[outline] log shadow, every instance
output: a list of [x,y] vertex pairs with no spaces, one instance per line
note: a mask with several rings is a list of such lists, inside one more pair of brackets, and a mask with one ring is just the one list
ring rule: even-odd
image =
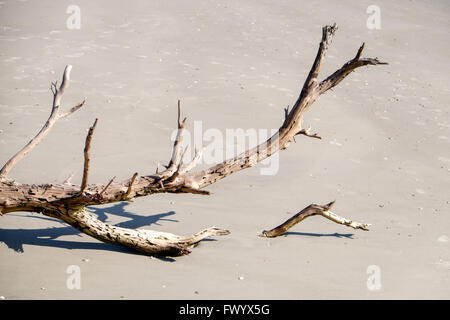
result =
[[[59,227],[55,227],[35,229],[4,229],[0,228],[0,242],[5,243],[8,248],[20,253],[24,252],[23,245],[46,246],[73,250],[77,249],[98,250],[102,250],[144,255],[138,252],[122,246],[105,243],[99,241],[91,242],[67,240],[59,240],[58,238],[65,236],[76,235],[82,238],[82,233],[70,226],[59,220],[48,217],[32,215],[33,216],[22,216],[28,218],[35,218],[58,222],[63,226]],[[178,222],[178,220],[168,218],[176,213],[173,211],[147,216],[143,216],[135,214],[126,210],[127,202],[121,202],[112,206],[104,208],[92,207],[88,207],[89,211],[97,215],[99,220],[107,223],[108,215],[115,215],[130,219],[116,224],[115,226],[134,229],[151,225],[159,225],[160,221]],[[173,258],[154,257],[164,261],[175,261]]]
[[295,235],[300,236],[319,237],[333,237],[342,238],[353,239],[353,235],[355,234],[348,233],[350,234],[332,233],[328,234],[314,233],[294,232],[286,232],[280,236],[291,236]]

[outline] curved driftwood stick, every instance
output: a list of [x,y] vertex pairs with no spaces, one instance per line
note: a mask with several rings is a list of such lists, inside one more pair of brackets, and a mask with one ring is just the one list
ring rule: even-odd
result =
[[334,201],[324,205],[312,204],[302,210],[286,221],[280,225],[268,231],[263,231],[260,237],[276,237],[281,235],[298,223],[311,216],[320,215],[334,222],[351,227],[355,229],[360,229],[368,232],[370,224],[361,223],[354,221],[349,220],[345,218],[339,216],[329,211],[334,204]]
[[[41,131],[22,149],[8,161],[0,171],[0,215],[17,211],[36,212],[62,220],[82,232],[102,241],[125,246],[148,254],[176,256],[186,254],[193,245],[205,237],[229,234],[228,230],[212,227],[187,237],[141,229],[128,229],[111,226],[100,221],[87,211],[85,207],[124,201],[131,201],[135,198],[146,196],[156,193],[188,193],[208,195],[208,191],[201,189],[224,178],[233,173],[252,166],[279,151],[287,148],[290,143],[298,134],[320,139],[319,134],[311,134],[308,129],[302,128],[303,116],[315,100],[322,94],[336,85],[357,68],[367,65],[387,64],[374,59],[361,57],[364,46],[360,47],[355,57],[346,63],[341,68],[320,83],[318,77],[325,54],[337,29],[336,25],[323,27],[322,36],[317,55],[299,96],[291,111],[285,108],[285,119],[278,132],[263,143],[233,158],[201,171],[193,171],[201,156],[202,148],[187,165],[182,164],[184,153],[181,149],[182,135],[186,125],[186,117],[181,121],[181,106],[178,100],[177,135],[173,145],[172,155],[166,170],[150,175],[139,176],[136,172],[131,178],[117,182],[112,179],[106,184],[88,184],[89,164],[89,152],[97,120],[90,129],[86,138],[84,153],[83,180],[80,186],[70,183],[70,178],[62,184],[53,184],[33,185],[16,183],[7,177],[13,167],[46,136],[57,120],[72,114],[83,106],[84,101],[63,114],[59,113],[60,102],[65,90],[69,86],[71,66],[65,68],[61,85],[58,90],[56,83],[52,83],[53,101],[51,114]],[[352,222],[337,216],[326,210],[318,211],[316,206],[314,211],[338,223],[354,226]],[[292,220],[287,225],[296,221]]]

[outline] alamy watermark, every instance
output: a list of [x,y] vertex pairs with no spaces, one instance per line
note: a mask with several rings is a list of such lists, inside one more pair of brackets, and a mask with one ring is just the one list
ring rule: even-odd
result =
[[81,27],[81,10],[79,6],[75,5],[69,5],[66,10],[66,13],[70,15],[67,19],[66,22],[66,27],[70,30],[79,30]]
[[66,273],[69,274],[66,281],[66,285],[68,289],[72,290],[77,289],[75,290],[80,290],[81,288],[81,268],[77,265],[69,265],[66,270]]
[[381,11],[379,6],[375,5],[370,5],[369,7],[368,5],[366,12],[369,16],[366,21],[366,25],[368,29],[373,30],[380,30],[381,28]]
[[381,270],[379,266],[377,265],[369,265],[366,271],[369,276],[367,279],[367,289],[371,291],[377,291],[381,289],[382,288],[381,279]]

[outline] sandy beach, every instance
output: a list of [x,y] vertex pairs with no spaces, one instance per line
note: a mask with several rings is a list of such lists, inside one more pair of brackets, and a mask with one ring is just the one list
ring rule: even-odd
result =
[[[450,299],[450,113],[449,56],[450,4],[446,1],[297,1],[293,0],[169,1],[0,1],[0,162],[1,166],[35,135],[48,118],[52,104],[51,81],[59,80],[67,63],[73,66],[70,85],[61,105],[66,111],[86,97],[86,106],[55,125],[49,135],[12,170],[9,177],[23,184],[62,183],[72,172],[74,184],[82,181],[84,137],[96,117],[99,122],[92,142],[90,182],[101,183],[129,178],[135,171],[142,175],[154,173],[157,163],[168,164],[172,147],[171,136],[176,127],[177,99],[181,100],[183,116],[188,117],[189,140],[199,139],[206,143],[205,132],[214,128],[225,135],[226,129],[251,129],[269,132],[282,124],[285,107],[295,102],[316,55],[323,26],[335,23],[339,26],[320,72],[323,79],[354,57],[361,44],[365,43],[364,57],[376,57],[390,64],[359,68],[334,89],[321,96],[304,117],[304,124],[320,134],[321,140],[300,136],[287,150],[280,152],[275,174],[261,175],[261,165],[234,174],[206,188],[212,195],[158,194],[126,202],[89,208],[100,220],[126,228],[145,228],[188,236],[212,225],[231,230],[232,234],[201,241],[191,254],[174,258],[154,258],[96,240],[59,221],[36,213],[16,212],[0,216],[0,296],[4,299]],[[334,213],[371,225],[370,231],[354,230],[317,216],[305,220],[280,238],[258,238],[260,232],[276,226],[311,203],[324,204],[335,200]],[[368,6],[379,7],[379,28],[370,28]],[[80,270],[80,288],[68,287],[71,265]],[[73,20],[71,4],[79,8],[79,21]]]

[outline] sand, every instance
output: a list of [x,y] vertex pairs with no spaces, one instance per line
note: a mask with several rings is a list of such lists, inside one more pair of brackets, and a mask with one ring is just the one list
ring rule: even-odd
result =
[[[261,175],[259,166],[239,172],[207,188],[213,195],[154,195],[127,203],[91,208],[106,222],[132,228],[140,227],[188,235],[212,225],[230,229],[231,235],[201,242],[190,255],[172,259],[152,258],[97,241],[60,222],[38,214],[12,213],[0,217],[0,297],[11,299],[450,299],[450,177],[449,4],[445,1],[268,1],[94,1],[77,1],[81,15],[80,29],[67,29],[69,1],[4,1],[0,5],[0,163],[4,163],[35,134],[49,116],[51,102],[50,81],[59,80],[66,64],[73,65],[71,85],[62,102],[67,109],[87,97],[87,105],[71,117],[56,124],[49,136],[11,171],[10,177],[21,183],[57,183],[75,172],[74,182],[81,182],[84,136],[95,118],[100,118],[92,144],[91,182],[106,183],[114,176],[123,180],[135,173],[153,174],[157,162],[168,163],[171,150],[170,136],[176,124],[176,101],[180,99],[192,134],[194,121],[200,121],[204,129],[250,128],[267,130],[280,127],[284,107],[293,104],[315,57],[322,26],[336,22],[340,26],[323,66],[322,76],[328,75],[353,56],[362,42],[366,42],[365,56],[387,61],[389,65],[358,69],[336,88],[318,99],[303,120],[322,136],[322,140],[301,137],[279,156],[279,171],[274,175]],[[369,232],[347,228],[315,216],[294,227],[286,236],[270,239],[256,237],[262,230],[272,228],[311,203],[323,204],[336,199],[334,213],[372,225]],[[381,9],[381,29],[368,29],[366,8],[373,3]],[[80,288],[68,288],[70,265],[80,271]]]

